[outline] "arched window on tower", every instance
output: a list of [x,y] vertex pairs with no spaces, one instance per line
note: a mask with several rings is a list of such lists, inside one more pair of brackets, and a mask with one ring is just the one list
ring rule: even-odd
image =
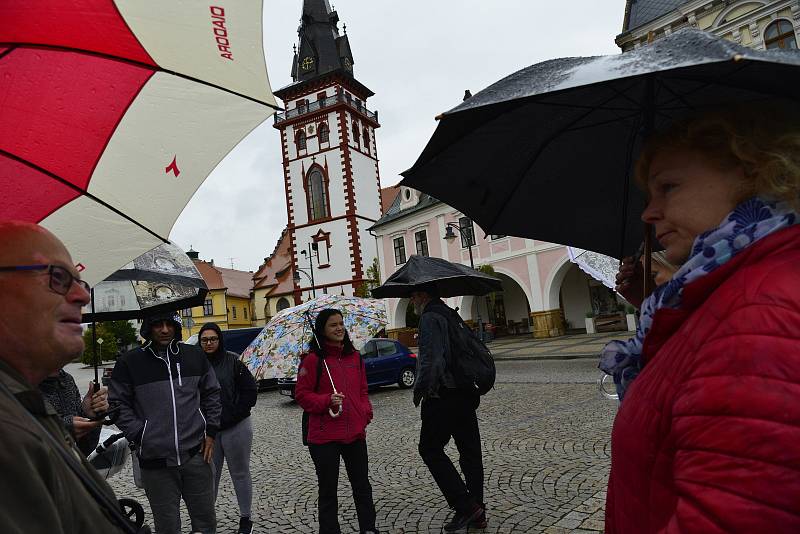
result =
[[307,142],[306,135],[304,130],[300,130],[298,133],[296,138],[297,142],[297,149],[300,150],[305,150],[307,147]]
[[322,172],[317,167],[309,173],[307,182],[308,186],[307,192],[310,211],[310,220],[318,220],[328,216],[328,198],[327,186]]
[[367,126],[364,126],[363,133],[363,145],[364,149],[367,154],[370,154],[370,138],[368,128]]
[[355,145],[360,143],[360,130],[356,121],[354,119],[352,122],[352,133]]
[[330,132],[329,128],[326,123],[321,123],[318,128],[318,132],[319,138],[320,143],[329,143],[329,136]]
[[779,48],[788,49],[798,49],[794,27],[790,21],[783,19],[779,19],[770,24],[766,29],[764,33],[765,48],[770,49]]

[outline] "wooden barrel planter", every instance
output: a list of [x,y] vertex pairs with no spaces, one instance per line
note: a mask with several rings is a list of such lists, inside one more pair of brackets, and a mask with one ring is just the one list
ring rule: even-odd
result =
[[538,312],[531,312],[530,315],[532,324],[533,338],[546,338],[562,336],[565,332],[565,328],[561,310],[558,309]]

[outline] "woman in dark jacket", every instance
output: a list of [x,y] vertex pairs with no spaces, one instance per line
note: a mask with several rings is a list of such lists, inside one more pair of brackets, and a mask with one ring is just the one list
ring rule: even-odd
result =
[[240,519],[239,534],[249,534],[254,529],[251,517],[252,493],[252,480],[250,470],[250,459],[253,437],[253,430],[250,418],[250,409],[256,404],[257,386],[251,373],[234,352],[225,351],[221,330],[216,323],[208,323],[203,325],[198,335],[200,346],[208,357],[220,384],[222,409],[220,429],[217,433],[212,457],[215,465],[215,497],[218,490],[223,465],[226,459],[240,510]]
[[337,492],[340,457],[344,459],[346,469],[353,493],[361,533],[378,532],[375,527],[375,509],[369,479],[366,428],[373,416],[372,406],[369,399],[364,365],[360,355],[355,349],[345,329],[341,312],[333,309],[321,310],[316,319],[311,349],[301,362],[295,393],[297,401],[309,415],[308,434],[309,451],[314,462],[319,484],[319,534],[340,534]]

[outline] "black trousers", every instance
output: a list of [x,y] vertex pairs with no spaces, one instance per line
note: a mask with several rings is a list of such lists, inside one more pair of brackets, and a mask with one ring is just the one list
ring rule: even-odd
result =
[[[450,507],[462,513],[467,513],[474,504],[484,502],[483,486],[484,480],[480,435],[476,413],[480,400],[476,393],[443,388],[440,392],[441,398],[424,399],[421,411],[422,421],[419,444],[419,452]],[[459,452],[459,463],[465,480],[464,481],[443,449],[452,437]]]
[[319,491],[318,498],[319,534],[340,534],[341,530],[338,520],[338,501],[337,494],[340,458],[344,459],[345,466],[352,490],[361,532],[375,529],[375,520],[376,516],[371,487],[369,480],[367,446],[364,439],[347,444],[331,443],[319,445],[309,444],[309,451],[314,462],[318,480]]

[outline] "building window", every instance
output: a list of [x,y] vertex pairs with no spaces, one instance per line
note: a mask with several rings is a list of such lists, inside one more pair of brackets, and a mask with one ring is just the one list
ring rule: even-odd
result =
[[352,133],[354,141],[356,144],[360,144],[360,130],[355,120],[352,123]]
[[244,319],[248,319],[248,310],[246,306],[243,310],[244,315]]
[[107,298],[107,305],[109,308],[113,308],[115,305],[115,296],[113,295],[108,295]]
[[213,304],[212,299],[207,299],[204,301],[203,308],[203,312],[205,316],[209,316],[213,315]]
[[305,150],[307,147],[307,142],[306,135],[304,130],[300,130],[297,135],[297,149],[300,150]]
[[317,94],[317,100],[318,98],[320,108],[325,107],[326,103],[326,94],[325,92],[321,92]]
[[318,220],[328,216],[328,205],[326,185],[322,172],[315,168],[310,173],[308,179],[308,196],[310,208],[310,220]]
[[415,232],[414,237],[415,235],[416,254],[422,256],[429,256],[427,237],[426,230]]
[[330,130],[326,123],[321,123],[318,128],[318,132],[320,143],[329,143],[329,136]]
[[782,19],[771,23],[765,30],[764,35],[765,47],[768,49],[780,48],[787,49],[798,49],[795,32],[791,22]]
[[467,248],[475,245],[475,241],[474,226],[472,220],[467,217],[460,217],[458,223],[460,228],[461,242],[462,248]]
[[370,138],[369,134],[368,129],[367,127],[364,127],[363,134],[363,146],[366,153],[369,154],[370,152]]
[[184,317],[192,317],[192,310],[191,308],[187,308],[182,310],[181,311],[181,315]]
[[290,305],[289,301],[285,297],[281,297],[278,301],[276,307],[277,311],[279,312],[290,307]]
[[393,240],[394,253],[396,265],[400,265],[406,263],[406,256],[404,242],[404,237],[398,237]]
[[237,317],[237,315],[236,306],[233,306],[232,309],[232,316],[235,320]]
[[491,236],[491,240],[498,240],[507,237],[506,235],[500,235],[492,234]]

